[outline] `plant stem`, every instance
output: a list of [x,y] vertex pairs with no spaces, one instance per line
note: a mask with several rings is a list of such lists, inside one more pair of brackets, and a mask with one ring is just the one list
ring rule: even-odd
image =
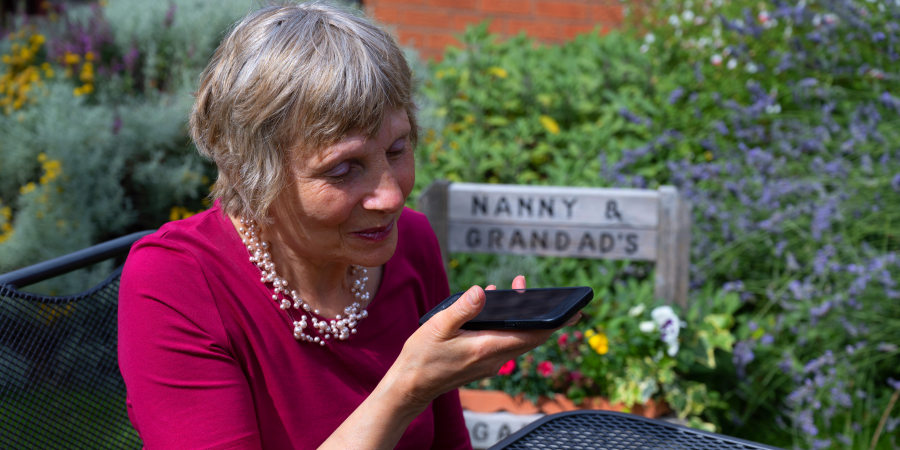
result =
[[897,389],[893,394],[884,412],[876,429],[870,446],[870,450],[874,450],[880,437],[882,431],[893,407],[897,400],[900,395],[900,389]]

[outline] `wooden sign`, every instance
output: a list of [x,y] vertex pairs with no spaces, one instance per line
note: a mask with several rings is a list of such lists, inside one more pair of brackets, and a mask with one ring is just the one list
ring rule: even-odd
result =
[[670,302],[686,304],[689,275],[690,219],[689,207],[674,187],[664,186],[658,190],[614,189],[459,183],[436,181],[419,197],[419,210],[427,215],[440,243],[446,267],[450,252],[509,254],[587,258],[656,261],[656,294]]

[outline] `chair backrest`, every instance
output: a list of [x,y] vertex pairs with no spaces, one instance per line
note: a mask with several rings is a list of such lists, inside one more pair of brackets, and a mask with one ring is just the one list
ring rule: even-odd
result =
[[126,253],[137,239],[153,231],[131,235],[23,269],[0,276],[0,448],[141,448],[142,444],[129,421],[125,404],[125,387],[117,363],[117,305],[121,267],[115,270],[104,282],[85,292],[75,295],[54,297],[22,292],[18,288]]
[[655,295],[669,302],[686,306],[689,283],[689,262],[691,218],[689,203],[671,186],[663,186],[656,190],[460,183],[437,180],[424,191],[418,199],[418,209],[427,216],[440,243],[446,266],[449,252],[510,254],[605,259],[622,259],[651,261],[655,263]]

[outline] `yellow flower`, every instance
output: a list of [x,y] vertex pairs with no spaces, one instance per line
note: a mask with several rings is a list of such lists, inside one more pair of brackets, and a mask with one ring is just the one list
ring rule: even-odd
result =
[[504,79],[508,77],[508,72],[504,69],[500,67],[496,66],[495,66],[488,68],[487,73],[498,77]]
[[94,90],[94,85],[90,83],[86,83],[80,88],[82,89],[82,93],[87,94],[91,94]]
[[704,154],[704,158],[706,161],[710,161],[713,159],[713,155],[710,151],[706,151]]
[[72,52],[66,52],[63,58],[65,64],[68,65],[73,65],[79,63],[81,59],[80,55],[71,53]]
[[545,115],[541,115],[539,119],[543,127],[550,133],[554,135],[560,133],[560,128],[558,124],[552,117]]
[[36,186],[34,182],[30,182],[20,188],[20,193],[23,194],[27,194],[35,190]]
[[590,347],[597,353],[601,355],[608,353],[609,349],[609,341],[607,337],[604,333],[600,333],[591,336],[588,341]]
[[77,87],[73,89],[73,95],[76,97],[78,97],[82,95],[83,94],[81,88],[79,87]]
[[90,51],[85,54],[85,60],[89,61],[93,61],[95,59],[95,55],[94,52]]

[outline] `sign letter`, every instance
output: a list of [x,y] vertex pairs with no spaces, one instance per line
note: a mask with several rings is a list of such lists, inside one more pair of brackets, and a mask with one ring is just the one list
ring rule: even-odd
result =
[[548,235],[547,231],[544,231],[539,234],[537,231],[533,231],[531,235],[531,240],[530,245],[533,250],[539,245],[543,249],[547,249],[547,243]]
[[501,212],[505,212],[508,216],[511,215],[510,205],[505,197],[501,197],[496,206],[495,211],[495,216],[499,216]]
[[496,249],[502,249],[502,245],[501,240],[503,236],[502,230],[497,228],[489,229],[488,236],[488,248],[493,249],[496,244]]
[[524,238],[519,230],[515,230],[512,235],[510,243],[508,248],[513,249],[517,245],[521,246],[523,250],[526,249],[526,244]]
[[565,251],[569,246],[571,241],[570,237],[568,233],[564,231],[557,231],[555,238],[555,247],[557,251]]
[[601,233],[600,238],[600,252],[605,253],[611,251],[614,247],[615,242],[612,234],[608,233]]
[[550,198],[548,202],[543,199],[540,200],[539,218],[546,211],[549,217],[553,217],[554,213],[553,211],[554,203],[554,199]]
[[589,232],[585,232],[579,244],[578,251],[582,252],[585,247],[590,247],[590,250],[595,251],[596,249],[596,244],[593,238]]
[[571,200],[567,201],[566,199],[562,199],[562,202],[566,205],[567,209],[567,218],[571,219],[573,215],[573,213],[572,209],[574,205],[577,201],[577,197],[573,197]]
[[624,250],[627,254],[631,254],[635,253],[638,249],[638,244],[637,242],[638,238],[637,234],[631,233],[626,235],[626,240],[627,244]]
[[605,217],[610,220],[615,220],[621,222],[622,218],[620,213],[617,208],[617,204],[616,200],[609,200],[607,203]]
[[466,234],[466,244],[471,248],[475,248],[481,245],[481,240],[480,231],[476,228],[470,228]]
[[487,215],[487,209],[488,203],[487,196],[478,197],[474,195],[472,197],[472,215],[477,216],[479,209],[483,215]]
[[523,214],[523,210],[527,210],[528,216],[531,217],[533,213],[532,212],[532,206],[533,198],[522,198],[520,197],[518,201],[518,215],[520,218]]

